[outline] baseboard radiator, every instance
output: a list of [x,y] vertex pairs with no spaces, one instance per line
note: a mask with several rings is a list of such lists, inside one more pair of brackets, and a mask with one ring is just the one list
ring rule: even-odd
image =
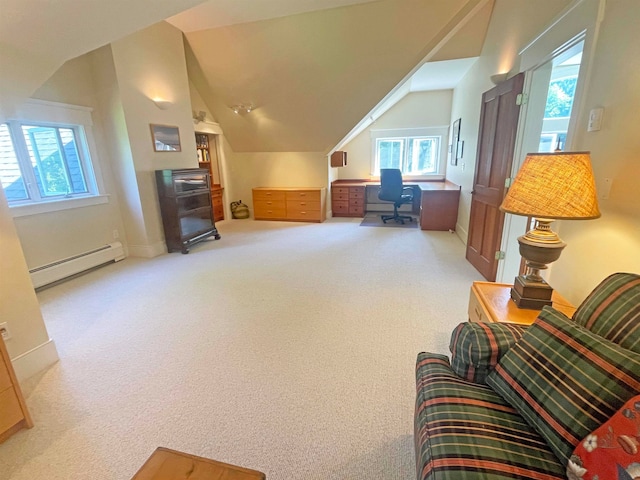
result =
[[29,270],[33,285],[36,291],[102,266],[119,261],[125,258],[122,244],[118,241],[110,244],[60,260]]

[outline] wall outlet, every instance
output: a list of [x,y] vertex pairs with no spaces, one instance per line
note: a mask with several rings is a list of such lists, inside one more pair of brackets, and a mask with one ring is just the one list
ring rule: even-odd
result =
[[7,322],[2,322],[4,323],[0,323],[0,333],[5,341],[10,339],[11,338],[11,334],[8,328],[8,326]]

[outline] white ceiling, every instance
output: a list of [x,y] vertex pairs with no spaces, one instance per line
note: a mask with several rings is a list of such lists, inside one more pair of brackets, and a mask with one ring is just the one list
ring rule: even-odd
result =
[[453,89],[476,61],[478,57],[424,63],[413,75],[410,80],[410,86],[409,90],[413,92],[435,90]]
[[293,15],[308,12],[333,8],[362,3],[367,3],[378,0],[210,0],[167,19],[168,22],[186,33],[202,30]]

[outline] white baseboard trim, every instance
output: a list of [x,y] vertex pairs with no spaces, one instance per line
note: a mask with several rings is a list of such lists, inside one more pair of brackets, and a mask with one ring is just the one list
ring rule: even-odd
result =
[[24,380],[45,369],[56,363],[59,359],[56,347],[53,339],[49,339],[48,341],[12,359],[12,363],[17,377],[19,381]]
[[153,258],[167,253],[167,248],[164,242],[161,241],[151,245],[128,245],[128,251],[129,255],[135,257],[149,258]]
[[464,245],[467,245],[468,239],[468,234],[467,230],[457,223],[455,232],[459,238],[460,238]]

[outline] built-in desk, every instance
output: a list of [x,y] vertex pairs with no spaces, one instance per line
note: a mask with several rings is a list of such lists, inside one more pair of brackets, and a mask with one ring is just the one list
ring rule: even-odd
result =
[[[414,191],[414,199],[412,213],[419,215],[421,230],[455,230],[457,219],[460,191],[461,187],[449,181],[426,181],[424,182],[409,182],[404,184],[405,187],[412,187]],[[366,200],[366,189],[379,187],[381,182],[362,180],[337,180],[332,183],[332,214],[336,217],[363,217],[368,210]]]

